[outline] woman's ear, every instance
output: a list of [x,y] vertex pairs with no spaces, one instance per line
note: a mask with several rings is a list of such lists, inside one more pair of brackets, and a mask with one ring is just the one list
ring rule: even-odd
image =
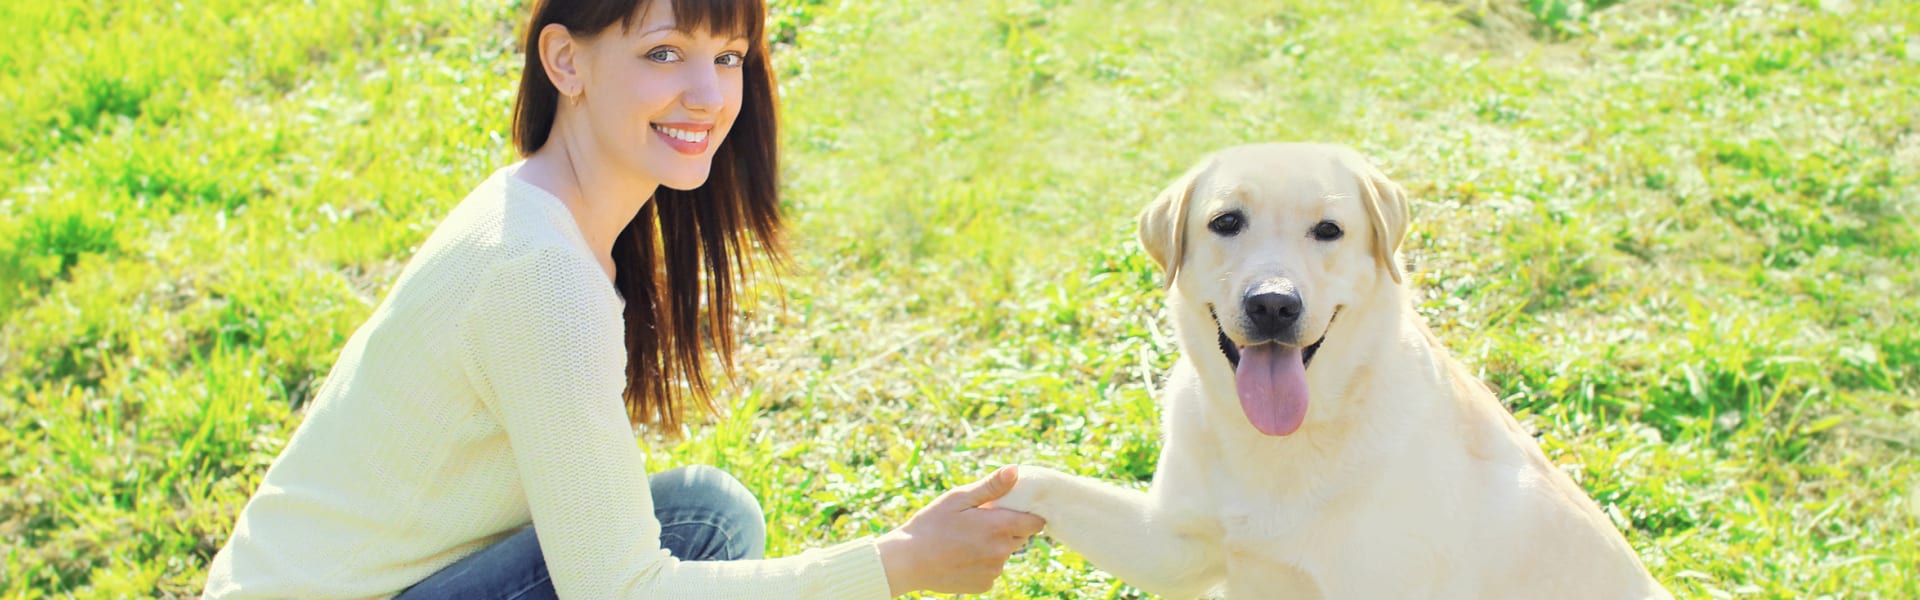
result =
[[576,39],[565,26],[557,23],[551,23],[542,28],[538,40],[541,64],[547,77],[563,97],[577,98],[584,91],[584,82],[581,73],[581,60],[584,56],[584,49],[580,40]]
[[1169,185],[1139,215],[1139,241],[1149,255],[1167,274],[1163,287],[1172,287],[1184,256],[1186,213],[1194,187],[1200,175],[1212,163],[1210,159],[1192,168]]

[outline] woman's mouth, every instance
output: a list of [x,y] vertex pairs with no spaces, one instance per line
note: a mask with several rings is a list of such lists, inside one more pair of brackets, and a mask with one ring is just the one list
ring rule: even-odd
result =
[[708,139],[712,124],[679,123],[666,124],[654,123],[650,128],[675,151],[687,155],[702,155],[708,148]]

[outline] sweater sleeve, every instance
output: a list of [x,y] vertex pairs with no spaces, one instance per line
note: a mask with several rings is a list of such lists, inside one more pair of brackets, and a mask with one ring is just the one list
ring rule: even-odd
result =
[[642,455],[629,425],[623,403],[625,359],[623,320],[618,300],[597,264],[578,250],[564,247],[535,248],[494,268],[482,282],[460,322],[469,375],[492,416],[503,425],[521,478],[523,490],[553,584],[562,598],[813,598],[856,599],[891,597],[874,539],[870,537],[779,559],[719,562],[678,561],[662,548]]

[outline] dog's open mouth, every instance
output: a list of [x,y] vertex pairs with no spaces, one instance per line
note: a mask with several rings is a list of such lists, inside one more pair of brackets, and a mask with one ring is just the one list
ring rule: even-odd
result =
[[[1215,322],[1218,339],[1218,345],[1232,367],[1238,368],[1241,356],[1239,349],[1225,333],[1218,320],[1213,308],[1209,304],[1209,313]],[[1319,348],[1325,340],[1324,332],[1320,339],[1302,350],[1302,356],[1303,366],[1310,366],[1313,358]],[[1336,308],[1333,315],[1329,320],[1329,331],[1334,318],[1336,320],[1340,309]]]
[[[1304,421],[1309,397],[1306,382],[1306,368],[1325,339],[1325,334],[1312,344],[1304,347],[1287,346],[1270,342],[1240,346],[1226,335],[1213,308],[1209,306],[1209,313],[1215,322],[1219,346],[1235,372],[1235,387],[1241,405],[1250,423],[1263,434],[1273,436],[1286,436],[1297,430]],[[1339,310],[1336,306],[1333,318],[1337,318]],[[1328,330],[1334,321],[1330,317]]]

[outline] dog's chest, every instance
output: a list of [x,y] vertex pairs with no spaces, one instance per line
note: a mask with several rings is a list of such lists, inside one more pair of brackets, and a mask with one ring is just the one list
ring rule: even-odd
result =
[[1218,521],[1225,549],[1228,553],[1272,557],[1282,555],[1288,540],[1297,539],[1310,525],[1314,514],[1318,512],[1320,503],[1314,494],[1256,475],[1222,469],[1214,474],[1217,493],[1213,497],[1212,513]]
[[[1221,502],[1215,515],[1219,522],[1226,566],[1225,598],[1321,598],[1324,594],[1304,564],[1296,545],[1289,542],[1300,538],[1307,527],[1304,511],[1288,510],[1286,504],[1273,497],[1241,495]],[[1249,490],[1235,490],[1244,495]]]
[[1240,495],[1223,497],[1216,514],[1223,534],[1221,538],[1226,565],[1225,598],[1232,600],[1259,598],[1324,598],[1341,596],[1329,594],[1328,574],[1323,572],[1328,553],[1342,552],[1347,542],[1326,539],[1326,530],[1319,521],[1326,511],[1322,503],[1305,494],[1276,494],[1270,489],[1236,489]]
[[1394,573],[1395,567],[1427,567],[1433,550],[1417,533],[1436,530],[1431,507],[1414,500],[1418,496],[1394,484],[1408,481],[1405,477],[1372,478],[1373,469],[1335,471],[1346,475],[1332,478],[1293,471],[1290,477],[1273,477],[1271,472],[1221,468],[1213,473],[1219,494],[1213,496],[1213,516],[1217,520],[1233,588],[1243,590],[1262,581],[1284,586],[1308,585],[1316,592],[1338,596],[1408,589],[1404,573]]
[[1223,541],[1229,551],[1244,550],[1259,550],[1269,548],[1273,540],[1284,539],[1298,533],[1304,526],[1304,511],[1288,510],[1288,506],[1269,498],[1251,498],[1243,497],[1224,502],[1217,513],[1224,536]]
[[1389,514],[1357,519],[1344,508],[1331,501],[1314,510],[1289,511],[1282,504],[1265,507],[1244,506],[1220,513],[1223,549],[1227,565],[1227,598],[1373,598],[1408,597],[1412,590],[1432,590],[1437,555],[1432,544],[1416,533],[1423,527],[1417,520]]

